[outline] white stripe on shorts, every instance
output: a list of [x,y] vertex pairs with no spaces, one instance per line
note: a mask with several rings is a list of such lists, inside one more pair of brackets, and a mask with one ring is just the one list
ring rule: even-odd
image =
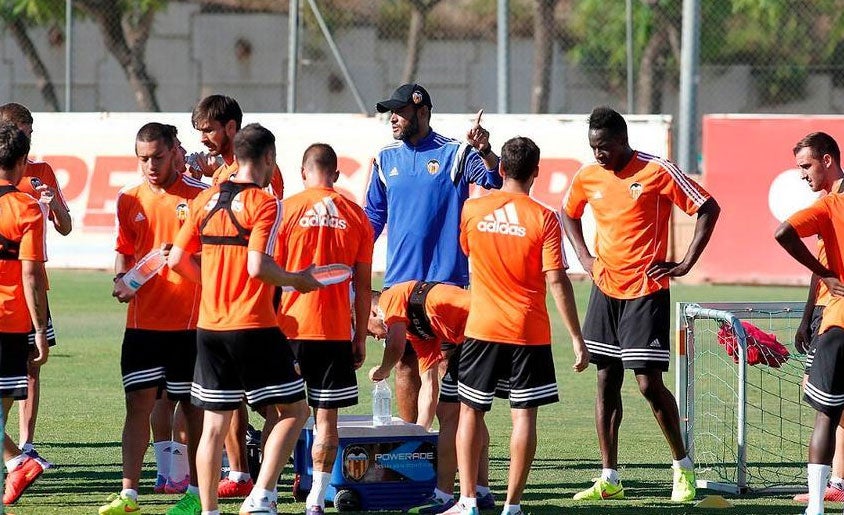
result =
[[440,386],[440,393],[446,395],[453,396],[457,395],[458,391],[458,387],[456,384],[452,384],[443,382]]
[[459,395],[478,404],[487,405],[491,405],[494,397],[494,393],[486,393],[470,387],[462,382],[458,382],[458,391]]
[[202,386],[194,382],[191,386],[191,395],[203,402],[210,403],[229,403],[234,402],[238,403],[242,401],[244,394],[244,390],[215,390],[203,388]]
[[301,378],[292,382],[281,385],[277,385],[260,388],[254,390],[246,391],[247,402],[251,404],[257,403],[268,398],[277,397],[285,397],[296,394],[300,392],[304,393],[305,389],[304,384],[304,380]]
[[15,376],[13,377],[8,377],[0,378],[0,390],[27,388],[27,376]]
[[621,356],[623,361],[662,361],[666,362],[670,361],[670,350],[654,349],[621,349]]
[[822,391],[807,381],[804,391],[807,396],[816,402],[823,405],[833,407],[844,406],[844,394],[837,395],[833,395]]
[[522,402],[544,398],[556,395],[558,394],[558,389],[556,383],[547,385],[525,389],[510,389],[509,400],[515,402]]
[[334,390],[326,389],[307,388],[307,394],[309,399],[324,401],[343,400],[356,398],[358,395],[358,388],[356,384],[355,386]]
[[172,382],[168,381],[166,384],[166,388],[167,392],[175,395],[186,394],[190,394],[191,390],[192,382]]
[[159,380],[164,378],[164,367],[156,367],[156,368],[138,371],[127,374],[123,377],[123,384],[124,388],[137,384],[150,382]]
[[603,355],[615,358],[621,358],[621,349],[617,346],[591,340],[583,339],[590,353]]

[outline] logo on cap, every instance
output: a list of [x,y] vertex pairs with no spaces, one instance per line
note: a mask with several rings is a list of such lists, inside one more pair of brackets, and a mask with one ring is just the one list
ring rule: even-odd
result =
[[414,90],[411,96],[413,104],[421,104],[423,101],[423,96],[421,92],[417,90]]

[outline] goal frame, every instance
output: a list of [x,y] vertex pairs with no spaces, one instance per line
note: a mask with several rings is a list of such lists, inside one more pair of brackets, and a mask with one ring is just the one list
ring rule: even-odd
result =
[[800,319],[803,315],[805,303],[801,302],[677,302],[676,309],[675,391],[680,417],[681,431],[688,454],[694,460],[695,455],[693,430],[695,426],[694,381],[688,381],[694,377],[695,339],[695,320],[700,319],[714,320],[731,325],[737,341],[737,373],[738,377],[736,407],[736,483],[701,480],[697,481],[697,487],[735,494],[742,494],[750,492],[792,492],[806,490],[804,485],[753,488],[748,484],[746,439],[747,433],[747,386],[746,382],[748,370],[746,332],[741,324],[741,320],[769,319],[771,313],[777,313],[777,319]]

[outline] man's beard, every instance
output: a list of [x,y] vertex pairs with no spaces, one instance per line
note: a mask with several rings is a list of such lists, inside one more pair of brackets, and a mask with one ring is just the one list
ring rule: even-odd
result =
[[418,134],[419,130],[418,114],[415,111],[413,117],[408,120],[409,122],[407,126],[401,131],[395,139],[403,141],[406,141],[410,138]]

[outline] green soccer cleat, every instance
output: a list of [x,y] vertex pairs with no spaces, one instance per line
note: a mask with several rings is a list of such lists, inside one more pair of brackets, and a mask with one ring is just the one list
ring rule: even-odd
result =
[[595,478],[593,486],[578,493],[573,496],[573,500],[615,500],[624,498],[624,490],[621,481],[616,485],[602,478]]
[[673,468],[674,472],[673,481],[673,486],[671,498],[672,502],[688,502],[694,500],[696,493],[696,480],[694,470],[690,469],[677,468]]
[[117,494],[111,494],[107,499],[108,503],[99,507],[98,514],[101,515],[124,515],[128,513],[141,514],[141,509],[137,501],[131,498]]
[[201,507],[200,498],[195,494],[188,492],[186,492],[180,500],[171,508],[166,513],[166,515],[200,515],[202,510]]

